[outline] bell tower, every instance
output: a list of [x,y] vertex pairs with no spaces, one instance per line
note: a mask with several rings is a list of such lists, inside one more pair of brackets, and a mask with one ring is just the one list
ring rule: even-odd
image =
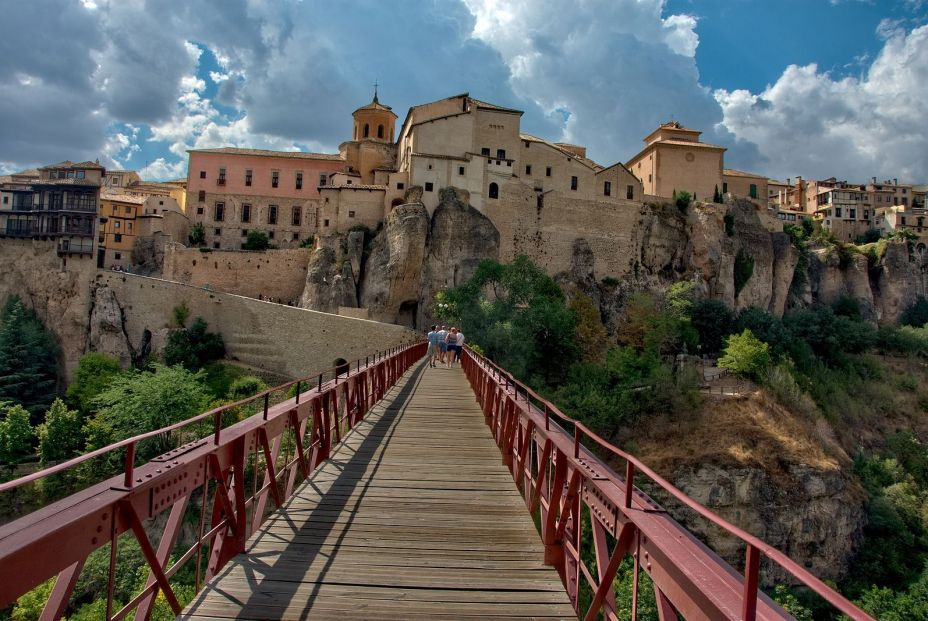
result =
[[356,141],[370,140],[392,144],[397,116],[390,107],[379,103],[376,82],[373,99],[370,103],[358,109],[353,112],[354,125],[352,139]]

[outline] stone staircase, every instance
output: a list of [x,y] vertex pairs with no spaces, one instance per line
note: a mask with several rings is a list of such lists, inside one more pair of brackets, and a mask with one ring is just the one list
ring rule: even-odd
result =
[[223,334],[228,358],[239,363],[243,366],[249,367],[272,374],[280,376],[286,376],[285,370],[282,365],[280,352],[276,348],[273,340],[259,333],[235,331],[230,334]]

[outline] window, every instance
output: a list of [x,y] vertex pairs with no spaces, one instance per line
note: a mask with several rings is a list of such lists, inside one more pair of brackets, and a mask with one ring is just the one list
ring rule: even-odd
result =
[[369,125],[367,124],[365,124],[363,130],[363,137],[365,138],[369,137]]
[[241,223],[249,223],[250,219],[251,205],[246,203],[242,205],[241,216]]
[[397,182],[396,187],[399,191],[400,190],[404,189],[404,183],[402,182]]
[[164,202],[165,201],[161,200],[159,201],[159,205],[162,205],[163,207]]
[[219,175],[217,180],[217,184],[220,185],[225,185],[226,179],[226,169],[224,168],[219,168]]
[[201,179],[206,179],[206,171],[200,171],[199,175]]
[[605,181],[604,184],[604,196],[611,196],[611,182],[609,181]]
[[126,206],[124,209],[125,213],[127,214],[131,214],[131,207]]
[[272,187],[276,189],[279,185],[279,172],[277,171],[272,171]]
[[253,174],[252,169],[246,169],[245,172],[245,185],[250,187],[252,184],[252,180]]
[[[727,182],[723,182],[723,184],[722,193],[724,194],[728,193],[728,186]],[[650,182],[650,178],[649,176],[649,180]]]
[[649,183],[652,182],[652,174],[649,174],[648,177],[648,181]]
[[268,224],[275,225],[277,224],[278,216],[278,205],[268,205]]
[[634,186],[632,185],[627,185],[626,192],[626,197],[629,201],[634,199]]
[[121,253],[114,253],[114,259],[119,260],[121,260]]
[[757,185],[755,184],[750,184],[749,192],[749,196],[756,199],[757,197]]
[[856,219],[856,209],[852,208],[850,208],[849,211],[849,217],[852,219]]
[[505,159],[506,157],[506,151],[503,149],[497,149],[497,159]]
[[248,229],[242,229],[241,232],[241,236],[243,237],[247,237],[248,233]]
[[571,182],[570,189],[573,190],[577,190],[578,188],[578,180],[577,176],[572,176],[571,178]]
[[[85,171],[81,170],[77,170],[79,171],[76,171],[75,176],[77,179],[84,179],[85,177]],[[905,190],[903,190],[903,193],[905,193]]]
[[433,190],[433,183],[431,182],[426,182],[425,185],[425,191],[432,192]]
[[546,167],[546,177],[551,177],[552,175],[552,167]]
[[131,233],[133,226],[132,228],[132,223],[131,221],[127,223],[128,232],[129,230]]
[[907,217],[903,216],[901,218],[901,225],[906,225],[906,218]]
[[377,136],[377,137],[381,139],[384,138],[384,127],[381,123],[381,125],[378,125]]
[[499,190],[497,183],[494,182],[489,184],[488,194],[488,198],[493,199],[498,199]]
[[121,223],[119,220],[115,220],[114,223],[114,228],[118,229],[121,227]]
[[224,220],[224,203],[220,202],[216,202],[214,210],[214,221],[220,222]]
[[300,190],[302,189],[303,181],[303,174],[302,172],[298,172],[296,173],[295,184],[295,189]]
[[329,219],[324,219],[324,226],[327,227],[329,226]]
[[215,249],[219,249],[220,247],[220,243],[219,241],[215,241],[213,244],[213,248]]
[[117,242],[121,242],[122,240],[122,234],[118,234],[118,233],[114,235],[114,241]]
[[908,198],[904,197],[902,199],[902,205],[904,206],[908,206],[907,199]]
[[274,239],[275,237],[275,233],[273,230],[268,232],[268,238],[270,239]]
[[195,212],[199,215],[201,215],[205,212],[204,211],[203,207],[197,207],[197,212]]
[[205,202],[206,197],[206,193],[205,190],[200,190],[198,193],[198,201],[201,202]]
[[319,176],[319,180],[318,185],[321,186],[325,186],[327,182],[327,174],[322,172]]
[[835,217],[839,218],[842,217],[842,208],[840,207],[836,207],[835,210]]
[[301,206],[293,206],[292,211],[292,226],[301,226]]
[[433,165],[431,164],[432,163],[428,164],[428,170],[432,170],[433,169]]
[[292,235],[292,240],[294,241],[298,241],[300,237],[299,238],[299,233],[295,232],[293,232]]
[[8,204],[9,202],[9,198],[8,196],[4,196],[3,199],[3,204]]
[[459,166],[458,173],[463,176],[465,173],[465,167],[463,166]]
[[530,165],[526,165],[525,168],[525,173],[528,177],[529,176],[532,174],[532,166]]
[[867,219],[869,218],[869,210],[867,210],[865,209],[863,213],[864,213],[864,218]]
[[484,147],[482,148],[481,149],[481,155],[486,156],[490,156],[490,148]]
[[524,141],[524,144],[525,148],[530,148],[530,142],[526,141]]
[[348,215],[349,218],[354,218],[355,216],[355,211],[349,210]]

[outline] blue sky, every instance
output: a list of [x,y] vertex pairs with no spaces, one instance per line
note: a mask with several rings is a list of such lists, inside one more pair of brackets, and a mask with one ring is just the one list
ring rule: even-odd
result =
[[139,169],[149,180],[185,176],[187,148],[231,145],[258,148],[334,151],[350,132],[350,111],[370,100],[373,81],[379,80],[381,99],[403,116],[409,106],[460,92],[525,110],[522,129],[548,138],[585,144],[591,156],[605,164],[630,159],[656,124],[672,118],[704,131],[703,140],[727,146],[726,165],[778,177],[836,177],[863,181],[872,176],[928,182],[928,3],[924,0],[411,0],[393,4],[372,0],[326,3],[316,0],[37,0],[7,6],[5,35],[0,42],[0,173],[66,159],[100,159],[106,166]]

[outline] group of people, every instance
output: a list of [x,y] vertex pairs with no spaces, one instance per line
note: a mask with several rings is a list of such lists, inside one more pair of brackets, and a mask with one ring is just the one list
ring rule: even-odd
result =
[[455,363],[460,361],[464,343],[464,334],[455,327],[449,329],[445,326],[432,325],[427,336],[428,344],[428,355],[430,367],[434,368],[439,364],[444,364],[451,369]]

